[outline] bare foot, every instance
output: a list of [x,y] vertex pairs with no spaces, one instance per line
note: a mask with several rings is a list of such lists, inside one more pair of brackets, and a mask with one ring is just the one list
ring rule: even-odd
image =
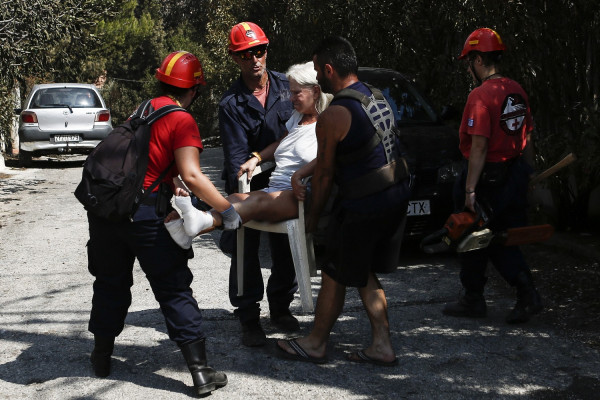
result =
[[394,353],[388,354],[390,353],[384,354],[374,351],[370,348],[353,352],[347,354],[346,358],[350,361],[360,363],[367,363],[382,366],[394,366],[398,364],[398,360]]

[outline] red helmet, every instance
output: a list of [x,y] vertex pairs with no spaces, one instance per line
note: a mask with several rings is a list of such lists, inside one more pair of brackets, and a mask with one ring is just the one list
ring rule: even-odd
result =
[[229,50],[235,52],[242,51],[252,47],[269,43],[268,39],[261,28],[257,25],[251,22],[241,22],[233,27],[229,36]]
[[168,55],[163,61],[161,67],[156,70],[155,77],[160,81],[170,85],[182,88],[190,88],[199,84],[206,85],[201,64],[197,57],[191,53],[184,51],[177,51]]
[[498,33],[489,28],[479,28],[471,33],[465,42],[464,47],[458,59],[463,59],[472,51],[486,52],[501,51],[507,50]]

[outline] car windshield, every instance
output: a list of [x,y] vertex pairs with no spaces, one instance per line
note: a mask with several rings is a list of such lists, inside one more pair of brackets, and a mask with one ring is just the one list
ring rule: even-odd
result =
[[36,92],[31,101],[30,108],[44,108],[61,107],[84,108],[101,108],[102,106],[99,98],[93,90],[84,88],[62,88],[51,88],[41,89]]
[[410,85],[403,79],[393,74],[383,72],[378,74],[368,73],[363,73],[362,80],[380,89],[390,104],[395,116],[396,120],[399,125],[413,123],[431,123],[437,121],[437,116],[431,107],[415,87]]

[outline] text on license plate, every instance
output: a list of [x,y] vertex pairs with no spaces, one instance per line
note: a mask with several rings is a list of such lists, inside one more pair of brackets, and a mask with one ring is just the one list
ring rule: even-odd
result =
[[56,135],[52,138],[54,138],[54,142],[78,142],[80,139],[79,135]]
[[431,214],[430,204],[430,200],[416,200],[414,201],[409,201],[408,205],[407,216],[414,216],[427,215]]

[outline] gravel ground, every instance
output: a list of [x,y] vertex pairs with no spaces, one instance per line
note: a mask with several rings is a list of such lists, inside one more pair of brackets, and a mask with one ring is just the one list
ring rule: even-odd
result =
[[[514,293],[492,271],[487,292],[489,317],[481,320],[463,320],[443,316],[440,311],[444,303],[455,299],[459,292],[458,265],[453,256],[425,256],[415,252],[407,252],[396,272],[381,279],[388,296],[393,341],[401,364],[389,369],[348,363],[343,353],[367,345],[371,332],[355,290],[349,290],[345,310],[332,333],[328,354],[331,362],[322,366],[281,360],[275,355],[274,340],[285,337],[270,326],[263,301],[263,323],[270,342],[264,349],[248,349],[240,345],[239,328],[227,295],[228,257],[216,249],[219,231],[194,240],[195,257],[190,264],[195,275],[193,290],[204,312],[210,364],[227,373],[230,384],[209,396],[215,399],[328,399],[335,398],[358,399],[499,399],[594,399],[600,389],[600,348],[597,341],[597,308],[598,260],[565,251],[560,241],[525,248],[543,296],[549,308],[527,324],[509,327],[503,320],[514,301]],[[93,341],[87,327],[93,283],[86,267],[87,224],[83,210],[72,194],[80,176],[82,157],[67,157],[57,161],[36,161],[31,169],[20,169],[7,157],[7,167],[0,176],[0,375],[0,399],[127,399],[131,398],[180,399],[194,397],[191,380],[177,347],[168,340],[162,316],[139,266],[134,269],[133,301],[123,333],[117,340],[111,377],[104,379],[94,378],[88,361]],[[207,149],[202,157],[203,169],[217,184],[222,158],[220,149]],[[312,314],[302,314],[298,297],[292,305],[305,333],[311,328]],[[264,278],[269,276],[269,261],[264,258]],[[317,295],[320,277],[314,277],[313,292]]]

